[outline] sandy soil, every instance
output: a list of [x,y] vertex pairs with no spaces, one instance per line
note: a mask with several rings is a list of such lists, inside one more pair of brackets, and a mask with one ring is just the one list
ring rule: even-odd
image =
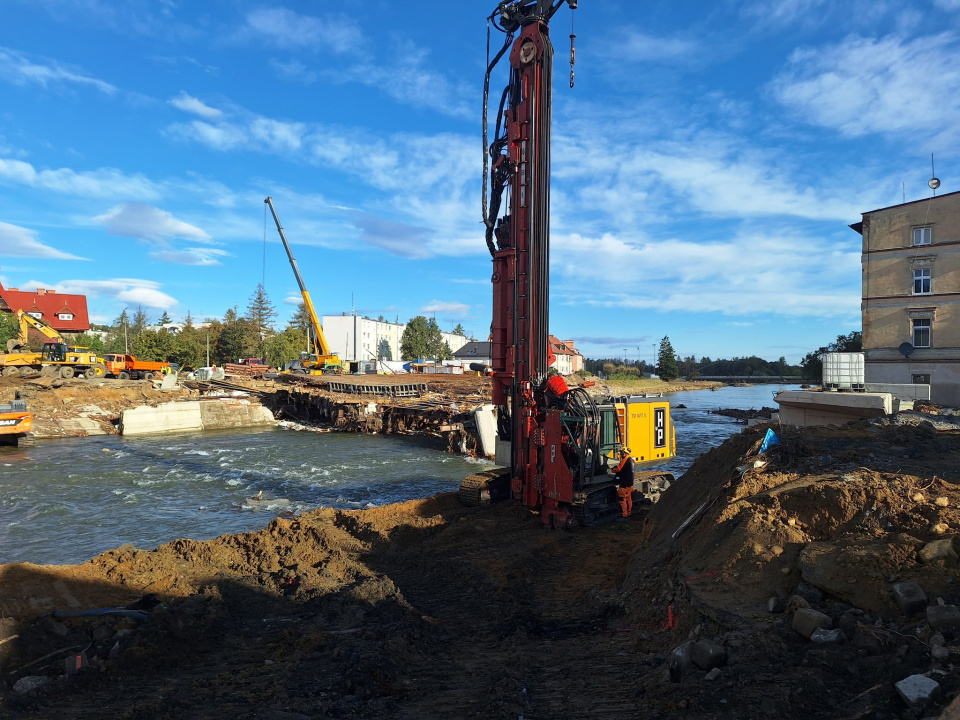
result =
[[[555,718],[920,718],[932,716],[959,691],[957,630],[936,638],[920,612],[904,617],[892,598],[893,583],[916,581],[935,602],[960,603],[960,568],[955,553],[926,563],[919,559],[930,542],[953,538],[960,525],[960,432],[909,417],[904,421],[781,432],[781,443],[761,457],[756,454],[765,428],[751,428],[703,456],[653,507],[624,522],[563,532],[544,531],[537,515],[510,503],[464,509],[452,494],[364,511],[321,510],[272,522],[266,530],[202,542],[179,540],[152,551],[121,548],[74,567],[11,565],[0,568],[0,713],[10,718]],[[791,612],[807,605],[823,611],[843,634],[840,642],[817,645],[791,629]],[[722,650],[724,663],[718,672],[672,664],[670,652],[688,640],[711,641]],[[935,704],[910,708],[898,697],[893,684],[914,673],[930,673],[942,690]],[[138,608],[143,617],[53,618],[50,611],[116,607]],[[933,647],[943,642],[947,656],[932,660]],[[46,685],[23,693],[29,676]],[[89,667],[73,675],[81,650]]]

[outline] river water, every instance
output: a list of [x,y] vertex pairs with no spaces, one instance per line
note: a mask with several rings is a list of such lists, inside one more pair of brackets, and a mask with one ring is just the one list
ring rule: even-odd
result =
[[[27,562],[46,564],[78,563],[125,543],[147,550],[181,537],[203,540],[223,534],[262,529],[275,516],[320,507],[361,508],[456,490],[462,477],[491,465],[449,454],[430,444],[392,436],[302,432],[275,428],[141,437],[104,436],[65,440],[38,441],[33,449],[0,448],[0,563]],[[760,386],[674,393],[670,404],[688,406],[672,411],[676,429],[678,457],[665,468],[679,477],[697,456],[743,428],[732,419],[708,413],[711,409],[776,407],[771,394],[787,386]],[[262,500],[250,500],[262,491]]]

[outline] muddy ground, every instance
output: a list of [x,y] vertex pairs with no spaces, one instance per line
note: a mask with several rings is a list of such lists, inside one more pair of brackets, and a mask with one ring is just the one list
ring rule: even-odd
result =
[[[705,455],[650,508],[628,520],[566,532],[543,530],[538,515],[510,503],[464,509],[453,494],[363,511],[322,510],[272,522],[266,530],[202,542],[179,540],[154,550],[120,548],[77,566],[8,565],[0,568],[0,712],[3,718],[558,718],[933,718],[959,692],[960,622],[934,633],[921,607],[905,616],[892,595],[895,583],[917,582],[934,605],[960,603],[960,569],[952,541],[960,526],[960,433],[906,416],[836,428],[778,429],[782,441],[762,456],[756,454],[766,428],[751,428]],[[793,629],[794,611],[821,610],[836,633],[832,642],[815,643]],[[926,674],[940,689],[929,703],[908,707],[893,685],[913,674]],[[711,672],[672,652],[692,639],[701,662],[706,648],[720,666]],[[123,615],[54,618],[50,612],[122,607],[134,610]]]

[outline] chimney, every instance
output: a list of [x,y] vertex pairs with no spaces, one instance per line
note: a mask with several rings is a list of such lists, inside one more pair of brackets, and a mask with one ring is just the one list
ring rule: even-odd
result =
[[36,291],[37,295],[43,295],[47,292],[42,288],[39,288],[39,286]]
[[565,340],[564,343],[568,346],[571,351],[575,350],[575,345],[573,340]]

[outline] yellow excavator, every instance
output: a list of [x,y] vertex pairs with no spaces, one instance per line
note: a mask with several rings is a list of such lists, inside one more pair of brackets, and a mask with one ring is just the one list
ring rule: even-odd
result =
[[312,351],[303,352],[298,360],[293,363],[289,369],[291,373],[308,374],[340,374],[344,372],[339,356],[331,351],[294,257],[275,209],[271,197],[267,197],[264,202],[269,207],[299,286],[312,328],[312,336],[310,340]]
[[[81,373],[86,378],[103,377],[106,371],[105,362],[89,348],[68,345],[57,331],[45,323],[33,317],[22,310],[17,310],[14,316],[18,325],[18,336],[7,342],[7,352],[0,355],[0,370],[3,376],[16,376],[28,371],[38,371],[46,375],[57,375],[62,378],[71,378]],[[29,329],[35,330],[51,341],[43,343],[40,352],[29,350]]]

